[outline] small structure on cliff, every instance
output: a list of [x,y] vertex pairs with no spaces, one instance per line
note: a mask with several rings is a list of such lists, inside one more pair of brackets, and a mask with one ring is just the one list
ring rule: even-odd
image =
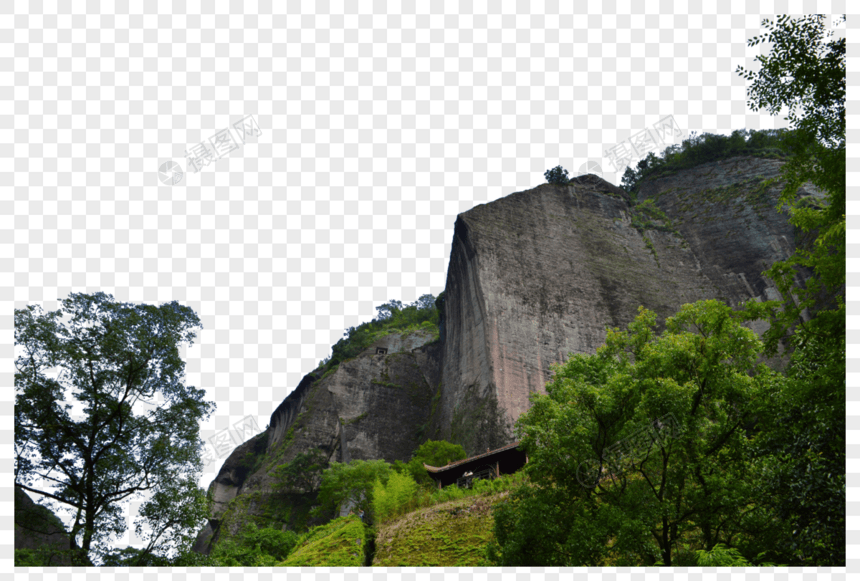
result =
[[439,489],[452,484],[456,484],[461,487],[470,487],[474,480],[483,478],[494,479],[504,474],[511,474],[523,467],[528,461],[526,453],[517,448],[521,442],[517,441],[500,448],[475,456],[454,462],[442,467],[435,467],[424,464],[429,476],[436,482]]

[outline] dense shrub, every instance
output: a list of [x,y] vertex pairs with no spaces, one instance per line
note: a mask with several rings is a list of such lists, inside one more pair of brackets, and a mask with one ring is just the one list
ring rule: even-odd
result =
[[238,535],[231,538],[222,539],[213,549],[211,556],[221,566],[273,566],[287,557],[299,540],[299,536],[293,531],[284,531],[268,528],[258,528],[250,523],[246,523]]

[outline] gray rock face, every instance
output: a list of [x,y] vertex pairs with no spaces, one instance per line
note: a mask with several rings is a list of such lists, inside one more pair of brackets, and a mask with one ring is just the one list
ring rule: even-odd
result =
[[[209,523],[198,536],[193,550],[206,554],[220,536],[235,534],[244,522],[254,522],[258,525],[299,528],[307,522],[308,498],[295,491],[279,490],[271,473],[277,466],[288,463],[300,454],[318,448],[332,461],[345,462],[356,459],[367,460],[378,459],[407,461],[431,427],[432,396],[440,391],[441,350],[429,332],[418,332],[407,335],[392,334],[379,339],[356,358],[343,362],[331,373],[325,376],[318,372],[310,373],[273,413],[267,430],[236,448],[227,459],[209,489],[213,504]],[[386,352],[378,355],[377,347]]]
[[769,299],[778,297],[775,287],[760,274],[775,261],[786,258],[795,247],[793,227],[775,210],[778,187],[760,189],[762,180],[776,175],[781,162],[762,159],[740,158],[701,165],[643,185],[637,199],[654,203],[631,205],[625,192],[593,175],[579,177],[567,186],[547,184],[475,207],[457,217],[446,286],[446,338],[443,357],[441,419],[443,435],[473,454],[511,442],[513,422],[529,407],[529,394],[542,391],[552,375],[551,364],[564,361],[571,353],[593,353],[604,341],[606,327],[625,327],[636,315],[640,304],[656,312],[661,319],[673,314],[683,304],[716,297],[733,305],[752,298]]
[[[476,207],[457,216],[446,286],[443,341],[435,342],[426,334],[384,336],[357,358],[343,363],[326,377],[311,372],[273,413],[268,431],[234,450],[210,488],[215,504],[209,526],[201,532],[196,549],[205,553],[220,534],[231,534],[247,520],[279,528],[304,524],[310,499],[275,490],[271,470],[316,447],[334,461],[362,459],[408,460],[412,451],[426,439],[445,439],[462,445],[470,455],[511,443],[513,423],[529,407],[529,394],[542,391],[552,376],[552,364],[565,361],[571,353],[593,353],[604,341],[607,327],[625,328],[643,305],[664,320],[684,304],[714,297],[734,305],[752,298],[763,300],[778,298],[777,291],[760,273],[792,253],[796,243],[793,227],[775,210],[778,186],[763,187],[763,180],[777,175],[781,162],[755,158],[736,158],[701,165],[642,183],[636,203],[624,191],[593,175],[580,176],[567,185],[546,184]],[[817,193],[805,189],[800,195],[815,197]]]

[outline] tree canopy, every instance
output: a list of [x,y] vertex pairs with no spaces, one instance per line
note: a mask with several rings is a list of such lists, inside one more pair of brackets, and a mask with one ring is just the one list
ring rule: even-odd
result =
[[442,440],[428,440],[419,446],[414,452],[409,462],[405,464],[399,461],[395,461],[394,466],[395,470],[408,472],[415,482],[427,488],[435,488],[435,483],[424,468],[424,464],[439,467],[444,466],[451,462],[467,458],[467,454],[461,445],[452,443]]
[[[845,265],[846,160],[845,109],[845,38],[833,38],[833,31],[827,32],[823,15],[807,15],[797,19],[784,16],[763,23],[769,32],[749,40],[749,45],[772,42],[772,54],[755,58],[762,64],[758,73],[738,68],[738,73],[751,81],[750,106],[777,114],[787,108],[792,131],[787,139],[794,152],[780,172],[784,185],[779,202],[799,231],[801,243],[789,259],[778,262],[763,274],[775,281],[783,300],[746,303],[749,319],[767,319],[771,326],[763,335],[770,354],[786,343],[791,353],[788,388],[781,393],[779,404],[768,416],[772,427],[758,452],[769,461],[769,478],[763,483],[761,492],[792,531],[782,544],[800,562],[819,565],[837,565],[845,562]],[[820,197],[798,197],[799,187],[809,182],[822,193]]]
[[609,330],[605,342],[595,355],[575,355],[555,369],[555,377],[546,387],[547,393],[531,395],[532,406],[517,422],[516,431],[530,459],[525,469],[531,482],[497,512],[495,562],[502,565],[587,566],[651,564],[695,564],[694,550],[709,550],[726,541],[756,555],[778,528],[765,507],[756,503],[751,487],[756,471],[749,459],[749,436],[754,432],[758,414],[780,385],[783,377],[757,361],[763,346],[753,331],[740,326],[740,317],[726,305],[713,300],[687,305],[667,321],[663,335],[656,335],[656,315],[644,308],[626,331]]
[[[59,503],[75,517],[69,534],[73,563],[82,564],[110,552],[109,539],[127,530],[121,502],[148,490],[152,497],[142,505],[136,528],[149,544],[138,555],[143,559],[187,547],[207,516],[205,492],[196,485],[201,470],[199,422],[211,414],[215,404],[204,401],[205,391],[184,384],[184,365],[177,347],[182,343],[192,344],[200,322],[193,310],[174,301],[160,306],[116,303],[111,295],[72,293],[57,311],[45,313],[38,305],[15,310],[15,343],[20,353],[15,362],[15,485]],[[139,416],[132,411],[136,401],[153,398],[159,392],[166,403]],[[69,389],[73,398],[84,406],[82,420],[70,416]]]

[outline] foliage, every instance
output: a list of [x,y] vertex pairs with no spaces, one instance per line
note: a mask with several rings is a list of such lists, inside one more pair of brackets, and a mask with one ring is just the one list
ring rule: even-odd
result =
[[317,448],[308,452],[300,454],[287,464],[281,465],[270,473],[277,480],[280,487],[297,491],[301,493],[310,493],[316,489],[320,478],[328,463],[328,458],[322,450]]
[[[435,488],[435,483],[424,468],[424,464],[439,467],[444,466],[451,462],[467,458],[466,452],[460,444],[453,444],[444,440],[440,441],[428,440],[416,449],[410,461],[403,468],[411,475],[415,482],[426,488]],[[395,469],[398,469],[400,462],[395,462]]]
[[501,500],[501,493],[492,496],[472,495],[456,500],[415,511],[379,525],[376,550],[372,565],[381,567],[408,566],[449,566],[466,567],[487,565],[484,558],[485,546],[492,538],[492,507]]
[[718,542],[773,535],[771,520],[759,516],[767,511],[755,503],[748,450],[757,415],[782,383],[782,377],[756,361],[764,347],[753,331],[742,327],[730,307],[713,300],[683,306],[676,315],[666,320],[666,330],[659,336],[655,333],[656,315],[643,308],[626,331],[608,330],[606,342],[595,355],[573,355],[565,364],[555,366],[555,378],[546,387],[548,393],[531,395],[532,407],[518,420],[516,430],[530,459],[525,469],[532,484],[514,491],[512,501],[497,511],[495,530],[497,545],[491,552],[491,561],[500,565],[597,566],[609,560],[619,565],[663,563],[676,566],[692,559],[691,542],[709,550]]
[[48,566],[42,555],[38,554],[35,550],[29,549],[15,549],[14,554],[14,567],[31,567]]
[[562,166],[556,166],[556,167],[546,171],[545,174],[545,178],[548,183],[559,184],[564,185],[569,182],[568,173]]
[[[780,206],[789,209],[791,222],[807,235],[805,241],[788,260],[779,262],[765,272],[776,284],[786,301],[747,306],[754,317],[768,317],[771,327],[765,335],[769,352],[775,352],[778,344],[795,325],[801,325],[810,339],[844,338],[845,234],[845,45],[844,38],[822,45],[824,30],[823,15],[808,15],[797,20],[780,17],[777,24],[764,20],[771,32],[748,41],[751,46],[763,41],[774,43],[771,57],[759,56],[762,66],[758,76],[739,67],[738,72],[748,79],[756,79],[750,90],[753,109],[765,108],[774,115],[784,107],[789,107],[789,119],[794,127],[790,140],[796,154],[780,170],[785,186],[780,195]],[[823,205],[802,203],[797,197],[798,187],[809,181],[826,195]],[[794,283],[800,268],[811,269],[814,274],[801,288]],[[811,321],[803,322],[802,312],[807,309],[816,312]],[[803,108],[804,117],[798,118],[796,108]]]
[[299,536],[293,531],[282,531],[270,528],[258,528],[250,523],[245,523],[239,535],[219,541],[212,550],[212,558],[222,566],[272,566],[286,558],[299,541]]
[[[808,15],[795,19],[780,15],[776,22],[762,21],[768,32],[747,42],[751,46],[770,41],[773,50],[769,56],[758,56],[761,67],[756,74],[739,67],[737,72],[753,83],[750,89],[750,107],[778,114],[786,107],[793,131],[788,139],[795,153],[782,168],[781,177],[785,184],[780,196],[780,207],[789,210],[791,223],[801,232],[801,244],[790,259],[776,263],[764,274],[774,281],[784,300],[745,304],[749,319],[766,319],[771,326],[764,335],[768,353],[775,353],[782,342],[792,348],[788,386],[767,418],[772,422],[768,437],[762,441],[758,452],[763,456],[766,476],[761,492],[791,531],[780,543],[801,564],[838,566],[845,563],[845,264],[846,160],[845,143],[845,37],[827,42],[823,15]],[[813,204],[797,197],[798,188],[809,181],[825,195]],[[806,278],[802,286],[795,281]]]
[[647,156],[637,162],[634,168],[628,166],[622,176],[620,187],[634,196],[638,191],[640,183],[646,178],[692,167],[704,163],[741,155],[785,158],[793,152],[793,146],[787,139],[790,133],[785,130],[753,130],[742,129],[733,131],[730,136],[707,133],[698,135],[694,132],[679,145],[675,144],[668,146],[659,156],[650,151]]
[[171,560],[163,556],[156,555],[151,553],[146,553],[142,550],[134,547],[129,546],[124,548],[111,551],[103,555],[101,561],[101,566],[106,567],[123,567],[138,566],[147,567],[170,566]]
[[393,471],[391,465],[383,460],[354,460],[349,463],[332,462],[328,469],[323,472],[318,498],[319,505],[312,513],[317,515],[334,512],[346,503],[354,507],[356,511],[361,508],[368,513],[372,513],[374,484],[378,481],[385,485]]
[[351,327],[347,329],[344,335],[332,348],[332,355],[320,364],[330,371],[341,362],[355,357],[380,337],[393,332],[410,332],[422,328],[434,330],[439,320],[439,313],[436,307],[436,301],[432,294],[425,294],[412,304],[404,307],[400,301],[392,300],[375,308],[378,312],[376,318],[357,327]]
[[374,484],[372,499],[375,522],[381,523],[390,518],[403,507],[414,501],[418,486],[414,479],[407,473],[392,472],[386,484],[378,480]]
[[701,550],[696,551],[698,566],[711,567],[715,566],[726,567],[746,567],[751,565],[740,553],[737,549],[727,547],[720,542],[709,551]]
[[845,563],[845,508],[846,504],[845,443],[846,416],[844,375],[845,365],[844,335],[827,339],[802,337],[806,332],[801,328],[795,337],[799,345],[792,355],[787,388],[781,392],[763,417],[766,427],[755,451],[761,458],[763,479],[759,493],[786,524],[786,532],[778,541],[778,548],[792,555],[796,564],[811,564],[817,566],[839,566]]
[[[488,496],[511,490],[523,482],[525,476],[521,471],[515,474],[505,475],[493,480],[481,479],[474,482],[471,488],[461,488],[455,485],[447,486],[441,489],[417,487],[411,495],[403,494],[396,495],[397,501],[392,502],[386,513],[385,518],[390,520],[413,511],[471,497]],[[408,476],[407,472],[401,472],[402,476]]]
[[175,567],[199,567],[224,566],[218,559],[210,555],[206,555],[190,550],[182,552],[175,556],[171,562],[170,566]]
[[353,567],[363,565],[365,560],[365,550],[364,545],[366,541],[365,528],[357,516],[352,515],[338,518],[326,524],[313,528],[299,538],[294,549],[286,559],[278,563],[277,566],[293,566],[338,567],[349,566]]
[[61,549],[56,545],[48,545],[46,544],[34,549],[15,549],[14,554],[14,567],[37,567],[60,566],[69,562],[64,558],[71,555],[71,551],[66,549]]
[[[199,422],[210,414],[215,405],[203,400],[205,392],[183,384],[184,365],[177,346],[183,342],[192,343],[200,322],[194,311],[175,302],[157,306],[116,303],[110,295],[73,293],[62,302],[62,310],[46,313],[36,305],[15,311],[15,343],[22,353],[16,358],[15,445],[15,485],[70,506],[75,518],[70,534],[80,547],[73,562],[86,564],[91,553],[106,554],[110,537],[126,531],[125,517],[119,502],[144,490],[155,494],[140,508],[152,531],[145,554],[159,555],[187,544],[206,517],[203,491],[195,486],[201,468]],[[136,416],[131,409],[136,401],[150,398],[161,392],[167,404]],[[84,405],[84,418],[76,421],[69,414],[70,404],[63,404],[71,387],[73,397]],[[33,481],[40,478],[55,483],[51,491],[33,488]],[[50,376],[55,368],[61,372],[57,378]]]

